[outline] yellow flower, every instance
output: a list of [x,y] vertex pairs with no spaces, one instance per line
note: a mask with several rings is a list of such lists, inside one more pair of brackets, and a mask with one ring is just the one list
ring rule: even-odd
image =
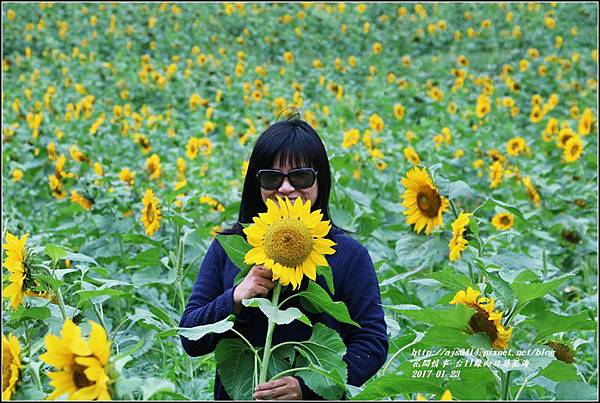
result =
[[428,94],[433,100],[438,101],[442,101],[444,97],[444,93],[438,88],[434,86],[429,90]]
[[6,287],[3,291],[3,298],[10,298],[10,304],[15,309],[21,304],[24,292],[24,282],[26,278],[27,268],[27,253],[26,244],[28,233],[19,238],[7,231],[6,238],[6,243],[2,245],[6,255],[3,265],[10,273],[9,280],[11,284]]
[[461,253],[466,247],[468,242],[463,238],[463,234],[466,228],[469,223],[469,220],[472,215],[471,213],[467,213],[461,212],[456,220],[452,223],[453,237],[450,241],[449,245],[450,253],[449,257],[452,262],[460,258]]
[[477,117],[482,118],[486,115],[491,111],[490,101],[488,97],[487,96],[482,94],[483,95],[478,96],[477,100],[476,109],[476,113]]
[[342,146],[345,150],[346,149],[358,143],[359,136],[359,132],[358,129],[354,128],[346,132],[344,132],[344,136]]
[[393,109],[394,113],[394,115],[398,120],[402,120],[404,116],[405,110],[404,106],[400,104],[395,104]]
[[8,338],[2,333],[2,377],[3,381],[2,392],[2,400],[6,401],[11,399],[12,395],[16,389],[17,383],[19,379],[19,371],[22,366],[20,356],[21,350],[19,342],[16,336],[10,334]]
[[408,161],[409,160],[413,165],[417,165],[421,163],[420,157],[419,156],[415,150],[411,147],[405,147],[403,150],[404,155]]
[[213,198],[209,196],[201,196],[199,199],[200,203],[209,205],[209,206],[213,207],[214,210],[221,212],[223,212],[225,209],[223,205]]
[[129,168],[124,168],[119,172],[119,176],[120,180],[126,183],[130,186],[132,187],[135,176],[135,172],[130,171]]
[[52,366],[59,371],[46,373],[51,380],[50,385],[54,387],[54,391],[46,399],[53,400],[65,395],[69,400],[112,400],[107,386],[110,380],[107,371],[107,365],[110,355],[110,344],[105,331],[102,327],[93,321],[89,321],[91,328],[88,342],[81,335],[81,329],[68,319],[64,322],[60,338],[50,333],[45,339],[46,352],[40,356],[40,360]]
[[83,208],[88,211],[91,210],[92,206],[93,206],[93,202],[83,196],[76,191],[71,191],[71,195],[70,198],[71,202],[78,204]]
[[379,133],[383,130],[384,126],[384,121],[376,112],[369,117],[369,123],[371,128]]
[[311,212],[311,203],[309,199],[305,204],[298,197],[293,205],[289,199],[282,200],[278,195],[276,204],[272,199],[267,199],[267,212],[253,218],[254,223],[243,230],[247,236],[248,242],[254,247],[245,255],[245,264],[261,264],[273,271],[273,280],[279,280],[282,286],[291,284],[295,290],[299,287],[305,275],[314,281],[316,277],[316,266],[329,266],[324,255],[335,253],[333,241],[325,238],[331,227],[329,220],[322,221],[323,215],[320,210]]
[[17,168],[12,171],[13,182],[15,183],[19,181],[23,178],[23,171]]
[[516,156],[522,152],[523,151],[524,151],[526,145],[525,140],[523,137],[514,137],[508,141],[506,146],[507,152],[508,154],[512,156]]
[[95,135],[99,127],[101,126],[105,119],[105,115],[104,113],[99,116],[99,117],[92,125],[89,130],[89,134],[91,135]]
[[578,128],[578,133],[585,136],[589,134],[591,130],[593,123],[593,117],[592,112],[590,108],[586,108],[580,118]]
[[160,227],[161,214],[158,208],[159,200],[154,194],[151,189],[147,189],[142,199],[143,206],[141,216],[141,220],[144,225],[147,235],[152,236]]
[[377,55],[378,54],[380,54],[382,49],[382,44],[379,42],[375,42],[372,46],[372,52]]
[[76,145],[72,145],[69,149],[69,153],[70,153],[72,159],[79,162],[89,162],[90,160],[84,153],[80,151]]
[[156,154],[154,154],[146,160],[146,167],[150,174],[150,179],[155,180],[159,178],[161,174],[161,164],[160,157]]
[[540,206],[540,196],[532,182],[531,178],[528,176],[526,176],[522,178],[522,182],[524,186],[525,186],[529,197],[536,207],[537,208],[541,207]]
[[565,162],[572,163],[579,159],[583,151],[584,146],[580,136],[575,135],[568,139],[565,144],[563,148],[563,159]]
[[439,194],[436,186],[425,169],[421,169],[417,167],[413,167],[401,181],[406,190],[402,195],[403,200],[402,205],[407,209],[403,214],[407,216],[406,220],[407,224],[415,224],[414,230],[418,233],[425,227],[426,236],[430,234],[431,230],[443,225],[443,212],[447,211],[449,207],[449,203],[447,199]]
[[284,54],[284,59],[287,64],[292,64],[294,61],[294,56],[291,52],[287,51]]
[[495,215],[492,219],[492,225],[497,228],[495,229],[502,230],[506,230],[511,229],[514,223],[514,215],[510,213],[506,212],[503,213],[499,213]]
[[501,181],[503,176],[503,171],[502,164],[499,160],[495,160],[490,167],[490,171],[489,175],[491,183],[489,188],[495,188],[499,185]]
[[468,287],[466,291],[461,290],[456,293],[454,297],[449,303],[454,304],[460,303],[476,310],[469,322],[470,327],[474,333],[485,332],[491,340],[494,349],[506,349],[512,334],[512,327],[507,330],[501,325],[502,313],[496,310],[493,298],[480,297],[480,292]]

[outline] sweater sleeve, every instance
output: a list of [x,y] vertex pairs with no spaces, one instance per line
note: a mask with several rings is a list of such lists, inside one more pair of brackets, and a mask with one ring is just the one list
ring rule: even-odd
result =
[[360,324],[361,328],[351,325],[342,324],[342,336],[347,349],[344,359],[348,368],[348,384],[356,386],[361,386],[381,368],[387,358],[389,344],[377,277],[373,264],[366,248],[361,245],[347,269],[339,297],[347,305],[351,319]]
[[[210,246],[202,262],[190,297],[186,306],[179,324],[180,327],[192,327],[215,323],[234,313],[233,288],[223,289],[223,273],[226,261],[226,255],[218,241],[214,240]],[[210,353],[215,349],[218,342],[223,338],[224,334],[209,334],[195,341],[180,336],[183,348],[191,356],[198,356]]]

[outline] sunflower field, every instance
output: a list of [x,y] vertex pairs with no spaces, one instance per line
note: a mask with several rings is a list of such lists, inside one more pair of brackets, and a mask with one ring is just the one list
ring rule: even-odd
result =
[[368,249],[377,274],[390,344],[388,358],[377,374],[360,387],[338,383],[335,389],[350,399],[595,400],[598,374],[597,327],[598,9],[595,3],[420,4],[416,3],[6,3],[2,4],[2,267],[2,399],[211,400],[217,360],[214,353],[192,359],[182,349],[178,324],[205,254],[218,232],[236,222],[245,175],[254,141],[287,107],[294,106],[323,139],[330,160],[333,182],[330,204],[331,219]]

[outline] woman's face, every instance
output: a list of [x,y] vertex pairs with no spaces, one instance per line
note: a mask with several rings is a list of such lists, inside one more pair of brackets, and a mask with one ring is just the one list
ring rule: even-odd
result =
[[[315,181],[312,187],[305,189],[296,189],[290,184],[289,179],[285,177],[280,187],[274,190],[266,190],[261,187],[261,194],[263,202],[266,206],[267,199],[271,199],[277,203],[277,195],[282,198],[287,197],[293,202],[300,196],[304,204],[309,200],[311,201],[311,206],[314,206],[318,196],[318,180]],[[281,166],[276,157],[276,160],[271,168],[272,169],[278,170],[285,174],[289,173],[292,169],[303,168],[303,166],[292,167],[286,164]]]

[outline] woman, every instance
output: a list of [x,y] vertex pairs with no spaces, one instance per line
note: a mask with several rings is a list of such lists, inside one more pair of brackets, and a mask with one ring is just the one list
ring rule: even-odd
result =
[[[302,120],[297,119],[277,122],[268,128],[257,140],[250,159],[243,190],[238,222],[223,234],[243,234],[241,223],[252,223],[252,218],[267,210],[266,200],[287,197],[293,202],[299,196],[304,203],[310,199],[312,210],[320,209],[324,220],[330,219],[328,205],[331,182],[329,162],[323,143],[312,127]],[[333,225],[327,237],[336,243],[334,254],[326,257],[332,271],[335,293],[331,299],[345,302],[352,319],[360,324],[360,328],[338,322],[328,315],[305,313],[313,324],[320,322],[338,331],[347,348],[344,358],[348,368],[348,384],[359,386],[376,373],[387,359],[388,341],[376,274],[367,250],[355,240]],[[244,299],[259,297],[271,298],[270,292],[274,285],[271,276],[271,271],[262,266],[254,266],[241,283],[234,287],[233,280],[239,272],[216,239],[210,246],[202,263],[191,295],[180,322],[180,327],[193,327],[217,322],[232,314],[236,315],[234,328],[241,333],[255,346],[265,346],[267,319],[258,308],[245,308],[240,302]],[[259,385],[254,392],[254,399],[298,400],[303,399],[323,399],[305,385],[301,377],[289,376]],[[232,332],[208,335],[196,341],[181,338],[184,350],[191,356],[205,355],[214,351],[218,342],[224,337],[236,337]],[[310,337],[311,327],[295,321],[287,325],[276,326],[273,336],[273,345],[286,341],[303,341]],[[218,400],[229,399],[217,373],[215,377],[214,397]],[[281,300],[306,288],[308,279],[304,279],[299,290],[293,291],[288,287],[282,291]],[[297,298],[293,298],[283,308],[294,306],[302,310]],[[324,280],[317,276],[317,283],[324,286]]]

